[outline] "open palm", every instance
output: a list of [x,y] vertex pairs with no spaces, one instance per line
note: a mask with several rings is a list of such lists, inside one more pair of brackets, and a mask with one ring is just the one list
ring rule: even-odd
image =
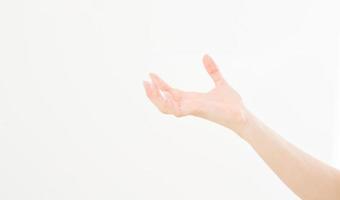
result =
[[193,92],[188,92],[173,88],[155,74],[150,73],[151,82],[144,81],[144,85],[147,96],[151,101],[162,113],[175,115],[175,116],[179,117],[191,115],[204,118],[235,130],[240,128],[244,123],[245,119],[245,110],[240,96],[224,79],[215,63],[210,56],[206,55],[203,58],[203,63],[206,70],[215,83],[215,87],[207,93]]

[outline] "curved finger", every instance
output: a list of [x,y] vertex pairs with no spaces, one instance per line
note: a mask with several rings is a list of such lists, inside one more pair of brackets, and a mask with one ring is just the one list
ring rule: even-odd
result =
[[163,97],[157,86],[146,81],[144,81],[144,87],[147,95],[150,100],[159,110],[160,111],[165,114],[170,114],[173,112],[169,101]]
[[149,74],[149,75],[152,81],[159,86],[160,89],[164,91],[170,91],[172,88],[163,80],[158,76],[156,74],[152,73]]
[[159,87],[160,89],[160,90],[164,91],[169,92],[176,101],[179,101],[181,97],[181,91],[177,89],[175,89],[170,86],[163,80],[157,75],[153,73],[150,73],[149,75],[153,83]]
[[158,109],[163,110],[164,110],[163,100],[160,93],[154,85],[146,81],[144,81],[144,87],[147,95],[150,100]]

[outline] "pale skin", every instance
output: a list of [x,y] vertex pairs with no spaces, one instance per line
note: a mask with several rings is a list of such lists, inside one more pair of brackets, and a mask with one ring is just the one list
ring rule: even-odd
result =
[[150,100],[162,113],[173,115],[177,117],[192,116],[203,118],[221,125],[232,130],[251,146],[265,162],[290,189],[298,196],[302,199],[309,200],[333,200],[340,199],[340,172],[299,149],[281,137],[252,114],[244,105],[240,96],[226,81],[223,77],[218,67],[210,56],[206,55],[203,58],[203,63],[206,70],[214,82],[215,85],[213,89],[206,93],[194,92],[188,92],[173,88],[155,74],[150,74],[151,81],[144,81],[144,87],[147,95]]

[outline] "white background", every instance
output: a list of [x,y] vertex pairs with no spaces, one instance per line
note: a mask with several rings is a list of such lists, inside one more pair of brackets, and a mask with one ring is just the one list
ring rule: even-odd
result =
[[187,90],[208,91],[213,85],[202,67],[201,58],[204,53],[208,53],[216,60],[227,80],[239,91],[248,107],[281,135],[307,152],[330,164],[335,154],[337,121],[335,109],[338,100],[336,91],[337,69],[339,63],[338,8],[336,1],[297,0],[275,1],[267,0],[219,1],[215,0],[187,1],[120,1],[110,0],[4,1],[0,2],[0,199],[127,199],[131,200],[186,199],[297,199],[253,151],[250,147],[229,130],[203,120],[188,117],[181,119],[162,115],[147,101],[141,84],[150,71],[158,73],[172,85]]

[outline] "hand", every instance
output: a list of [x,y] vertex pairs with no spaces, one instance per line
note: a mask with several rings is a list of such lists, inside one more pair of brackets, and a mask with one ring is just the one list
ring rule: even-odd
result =
[[245,125],[247,121],[247,113],[240,96],[224,79],[215,63],[210,56],[206,55],[203,58],[203,63],[206,70],[213,80],[215,84],[215,87],[207,93],[191,92],[187,92],[170,87],[169,85],[155,74],[150,73],[151,82],[144,81],[144,85],[147,96],[156,107],[164,114],[171,114],[180,117],[190,115],[206,119],[227,127],[238,133]]

